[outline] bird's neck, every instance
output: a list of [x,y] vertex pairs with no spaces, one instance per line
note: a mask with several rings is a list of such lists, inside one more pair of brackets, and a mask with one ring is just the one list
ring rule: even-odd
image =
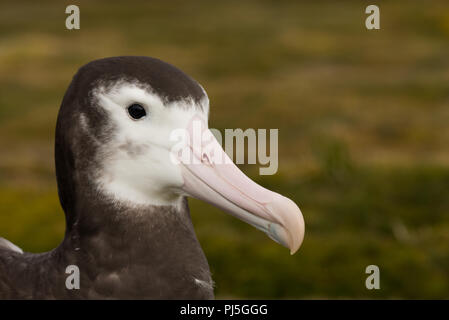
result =
[[[125,282],[127,290],[131,288],[136,294],[140,291],[140,296],[166,298],[173,293],[180,294],[187,288],[191,288],[193,295],[204,295],[203,291],[196,291],[195,279],[211,282],[208,263],[194,232],[186,199],[183,199],[182,206],[149,206],[137,208],[125,205],[100,203],[79,203],[77,217],[72,225],[67,231],[65,239],[62,245],[66,260],[73,264],[78,265],[89,287],[106,286],[102,290],[109,292],[114,292],[119,296],[123,293],[120,288]],[[175,284],[175,288],[168,288]]]
[[[142,259],[157,259],[158,254],[166,255],[192,242],[198,243],[191,220],[187,200],[183,199],[181,206],[143,206],[137,207],[130,205],[98,199],[91,201],[85,196],[83,200],[78,201],[75,218],[72,225],[68,226],[65,238],[65,242],[75,250],[89,252],[99,262],[107,262],[112,258],[120,258],[120,255],[125,255],[129,258]],[[114,253],[114,257],[104,258],[104,252]],[[108,261],[101,261],[103,258]]]

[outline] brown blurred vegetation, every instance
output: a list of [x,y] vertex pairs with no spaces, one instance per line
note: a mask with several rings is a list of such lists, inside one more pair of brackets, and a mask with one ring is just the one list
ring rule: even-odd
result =
[[[0,234],[28,251],[36,252],[54,248],[63,237],[64,219],[57,197],[53,158],[53,136],[58,107],[72,76],[81,65],[96,58],[121,55],[144,55],[156,57],[176,65],[199,81],[208,92],[211,102],[210,126],[216,128],[279,128],[279,172],[273,176],[259,176],[255,165],[241,167],[256,181],[293,199],[300,205],[306,219],[306,236],[302,249],[293,256],[258,231],[199,201],[190,201],[195,228],[211,265],[218,298],[449,298],[449,1],[378,1],[381,13],[381,30],[368,32],[364,27],[366,1],[179,1],[162,2],[132,1],[78,1],[81,11],[81,30],[65,30],[65,8],[71,1],[6,1],[0,3]],[[369,291],[365,289],[365,266],[377,264],[381,271],[381,290]]]

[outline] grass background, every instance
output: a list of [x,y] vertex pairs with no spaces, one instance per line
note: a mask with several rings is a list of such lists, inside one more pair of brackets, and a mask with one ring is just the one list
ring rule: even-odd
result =
[[[370,32],[364,27],[366,1],[176,1],[164,2],[128,1],[124,2],[76,1],[81,10],[81,30],[65,30],[65,8],[71,1],[23,1],[3,0],[0,5],[0,234],[28,251],[37,252],[53,248],[62,240],[65,222],[57,197],[53,158],[54,128],[59,105],[72,76],[81,65],[96,58],[121,55],[144,55],[157,57],[179,67],[203,84],[211,100],[210,126],[216,128],[279,128],[279,172],[273,176],[258,176],[258,165],[242,166],[242,170],[258,182],[293,199],[302,209],[306,222],[306,236],[302,249],[293,256],[255,229],[204,203],[190,200],[195,228],[211,265],[218,298],[449,298],[449,3],[445,1],[379,1],[382,29]],[[365,289],[365,267],[370,264],[379,265],[381,274],[381,291]]]

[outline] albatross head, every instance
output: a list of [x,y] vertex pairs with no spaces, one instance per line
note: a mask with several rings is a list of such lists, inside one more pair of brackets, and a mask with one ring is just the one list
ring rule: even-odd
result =
[[[99,195],[134,206],[147,205],[168,205],[179,206],[185,196],[191,196],[208,202],[263,231],[271,238],[289,249],[292,254],[298,250],[304,237],[304,221],[300,210],[294,202],[284,196],[261,187],[246,176],[230,160],[208,128],[209,100],[205,91],[197,82],[173,66],[156,59],[144,57],[117,57],[94,61],[81,68],[64,98],[65,102],[72,98],[70,110],[61,108],[57,130],[69,132],[56,141],[57,154],[64,158],[69,157],[71,152],[78,152],[83,159],[79,161],[78,168],[86,168],[89,178]],[[70,197],[59,189],[63,207]],[[63,164],[57,164],[57,171],[61,172]],[[62,148],[63,143],[72,145],[67,149]]]

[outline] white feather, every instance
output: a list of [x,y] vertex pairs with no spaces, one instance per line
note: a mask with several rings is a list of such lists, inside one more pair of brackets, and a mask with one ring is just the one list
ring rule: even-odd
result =
[[15,252],[23,254],[23,250],[9,241],[3,238],[0,238],[0,247],[6,248],[11,250]]

